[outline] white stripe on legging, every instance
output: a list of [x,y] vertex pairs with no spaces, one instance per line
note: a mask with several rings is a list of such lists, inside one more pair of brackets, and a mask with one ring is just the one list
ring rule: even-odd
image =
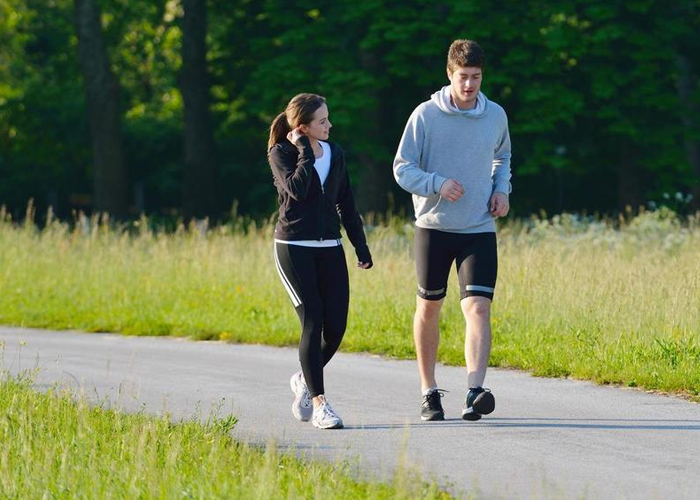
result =
[[281,280],[286,289],[295,308],[302,304],[302,303],[294,289],[284,273],[281,265],[279,261],[277,250],[277,246],[275,243],[275,251],[274,249],[276,267]]

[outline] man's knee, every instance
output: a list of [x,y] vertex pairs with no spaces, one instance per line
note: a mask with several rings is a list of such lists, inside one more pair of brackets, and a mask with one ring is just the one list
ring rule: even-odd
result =
[[463,313],[469,317],[489,319],[491,302],[487,297],[474,296],[463,299]]
[[436,300],[428,300],[418,297],[417,296],[416,309],[416,317],[424,321],[428,321],[436,319],[439,315],[444,299]]

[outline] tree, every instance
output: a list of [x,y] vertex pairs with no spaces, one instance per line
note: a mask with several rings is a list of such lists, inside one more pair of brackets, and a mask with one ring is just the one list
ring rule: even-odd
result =
[[[267,127],[295,93],[312,91],[327,96],[333,124],[332,139],[343,146],[362,211],[386,209],[393,193],[397,207],[410,207],[410,196],[396,187],[390,167],[406,118],[416,106],[445,84],[445,51],[453,38],[472,38],[482,44],[488,56],[483,91],[508,111],[513,148],[514,212],[575,210],[608,211],[661,199],[664,193],[693,193],[696,207],[700,206],[700,7],[698,0],[682,0],[670,6],[651,0],[503,0],[497,9],[487,2],[455,0],[264,0],[158,0],[150,3],[121,0],[4,0],[0,2],[0,201],[19,213],[30,196],[41,206],[59,203],[63,217],[71,207],[84,208],[86,193],[105,184],[111,196],[118,184],[103,176],[103,158],[114,160],[99,129],[112,128],[107,140],[122,145],[122,177],[143,188],[138,208],[171,216],[184,207],[188,215],[220,214],[236,198],[240,212],[258,217],[272,214],[276,203],[265,152]],[[103,15],[92,17],[93,30],[104,37],[100,45],[79,38],[79,48],[93,50],[78,60],[75,37],[77,6],[98,3]],[[88,87],[85,59],[104,74],[115,68],[101,84]],[[88,92],[80,93],[81,72]],[[95,103],[101,95],[112,104]]]
[[94,210],[107,212],[118,217],[126,215],[128,207],[126,170],[123,152],[118,82],[111,70],[109,59],[102,31],[100,9],[94,0],[75,0],[75,16],[79,61],[83,75],[87,97],[88,120],[92,139],[94,168],[93,174]]
[[0,202],[16,213],[23,213],[28,200],[32,197],[41,214],[49,204],[63,216],[68,215],[69,199],[75,195],[89,193],[92,188],[86,174],[91,150],[84,109],[85,96],[81,89],[80,73],[74,48],[75,30],[73,0],[56,0],[49,3],[39,0],[3,0],[0,5],[0,126]]
[[682,137],[688,163],[691,171],[690,190],[692,197],[690,207],[695,210],[700,210],[700,121],[698,117],[700,113],[700,41],[697,34],[700,30],[700,2],[676,3],[671,10],[674,16],[673,22],[663,28],[676,31],[675,46],[677,78],[677,88],[681,119],[684,128]]
[[206,42],[207,24],[206,20],[207,16],[206,0],[183,0],[184,11],[182,49],[182,69],[180,75],[180,86],[184,103],[184,150],[183,213],[186,218],[199,217],[213,214],[218,202],[219,192],[217,178],[216,151],[209,109],[210,103],[210,85],[207,67],[207,47]]

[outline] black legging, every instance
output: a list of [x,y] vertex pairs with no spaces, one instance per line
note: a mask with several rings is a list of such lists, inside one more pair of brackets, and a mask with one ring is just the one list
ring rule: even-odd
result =
[[290,297],[301,322],[302,332],[299,347],[299,358],[305,379],[312,397],[324,394],[323,368],[330,360],[338,349],[346,328],[348,312],[349,296],[348,272],[343,247],[339,246],[321,248],[275,243],[275,260],[280,277]]

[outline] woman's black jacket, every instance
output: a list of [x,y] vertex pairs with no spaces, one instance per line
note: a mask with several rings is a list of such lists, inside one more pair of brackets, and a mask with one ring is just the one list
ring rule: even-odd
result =
[[344,152],[336,143],[329,143],[331,152],[331,164],[329,174],[323,185],[314,166],[315,156],[308,137],[302,136],[295,145],[286,139],[270,148],[268,156],[278,194],[279,208],[279,216],[274,232],[275,238],[287,241],[340,239],[340,219],[355,250],[359,262],[372,263],[363,228],[363,224],[356,208],[345,163]]

